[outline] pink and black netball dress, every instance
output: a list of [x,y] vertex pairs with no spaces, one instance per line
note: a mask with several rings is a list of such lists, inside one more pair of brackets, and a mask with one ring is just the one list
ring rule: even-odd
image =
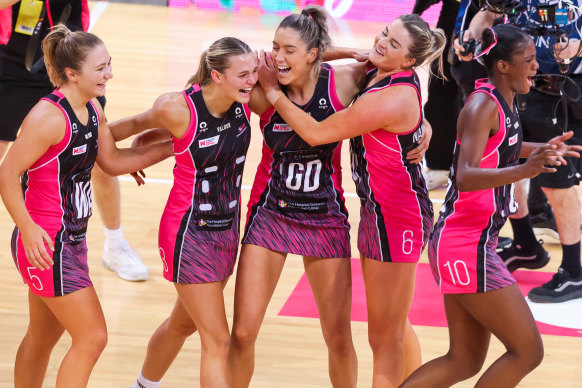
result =
[[232,274],[237,254],[239,241],[241,181],[251,134],[249,118],[250,114],[249,106],[234,102],[222,119],[212,116],[206,106],[199,85],[194,85],[183,92],[190,109],[190,124],[185,134],[180,139],[172,138],[176,163],[174,170],[174,183],[160,223],[159,238],[160,255],[163,261],[164,278],[177,283],[206,283],[224,280]]
[[66,130],[63,139],[57,144],[53,146],[23,174],[21,181],[26,207],[33,220],[47,232],[53,241],[55,249],[53,255],[54,265],[49,269],[43,271],[32,266],[26,257],[22,244],[20,232],[16,227],[12,239],[12,250],[14,259],[21,274],[33,293],[47,297],[65,295],[92,285],[89,275],[87,263],[87,249],[85,239],[88,220],[91,215],[92,193],[90,182],[91,174],[97,155],[97,145],[99,122],[98,112],[92,101],[86,105],[88,112],[88,122],[84,124],[80,122],[66,98],[58,90],[42,99],[53,104],[61,110],[66,120]]
[[[352,173],[361,202],[360,222],[358,233],[358,248],[364,257],[385,262],[417,262],[429,237],[433,222],[433,209],[422,173],[420,164],[412,164],[406,158],[406,154],[417,146],[424,131],[421,113],[414,129],[406,133],[394,133],[381,129],[351,139],[350,143],[352,159]],[[415,89],[418,95],[419,112],[422,112],[419,80],[415,72],[411,70],[389,76],[360,92],[360,96],[382,90],[394,86],[409,86]],[[367,74],[368,79],[372,78],[378,69],[373,69]]]
[[[517,212],[517,205],[513,196],[514,185],[510,184],[490,189],[468,192],[459,192],[456,183],[457,166],[461,144],[458,139],[455,145],[450,185],[429,245],[429,257],[434,276],[443,293],[476,293],[490,291],[505,287],[515,282],[505,265],[496,252],[498,234],[509,215]],[[522,140],[522,131],[516,106],[512,110],[495,87],[482,80],[477,80],[475,93],[485,93],[496,102],[499,112],[499,131],[488,139],[480,167],[485,168],[504,168],[518,163]]]
[[[243,243],[256,245],[277,251],[313,257],[334,258],[351,256],[350,247],[348,216],[341,186],[341,142],[337,142],[313,147],[300,138],[275,110],[271,106],[260,118],[261,129],[264,136],[262,158],[256,174],[248,207],[248,216]],[[334,71],[331,66],[323,63],[313,96],[308,103],[300,107],[317,121],[321,121],[343,108],[336,94]],[[282,87],[284,94],[286,89]]]

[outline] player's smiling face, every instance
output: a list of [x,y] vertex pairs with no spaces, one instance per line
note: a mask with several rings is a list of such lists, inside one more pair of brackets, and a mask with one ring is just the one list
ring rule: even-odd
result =
[[395,21],[385,27],[375,38],[374,45],[370,53],[369,58],[370,62],[380,69],[387,71],[391,71],[400,69],[404,70],[414,64],[414,60],[408,57],[409,50],[408,49],[413,42],[412,38],[403,23],[398,18]]
[[258,62],[254,53],[245,53],[247,54],[234,55],[229,57],[229,67],[221,74],[219,74],[220,86],[224,93],[236,101],[245,104],[249,102],[251,91],[258,79]]
[[524,94],[528,93],[532,84],[531,77],[535,75],[539,67],[536,58],[536,51],[534,43],[531,38],[524,50],[519,51],[512,55],[508,75],[510,77],[512,89],[517,93]]
[[74,80],[83,93],[92,98],[105,95],[107,81],[112,78],[111,58],[105,46],[106,45],[100,44],[89,51],[79,71],[75,71],[68,68],[64,68],[70,81]]
[[284,85],[287,85],[298,79],[303,78],[313,69],[314,62],[317,58],[317,49],[314,48],[308,51],[305,43],[301,40],[299,32],[291,28],[284,27],[276,30],[271,54],[278,76],[279,82]]

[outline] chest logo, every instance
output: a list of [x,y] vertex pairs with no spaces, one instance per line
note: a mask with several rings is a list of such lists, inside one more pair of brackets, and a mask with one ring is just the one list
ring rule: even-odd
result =
[[218,142],[220,136],[218,135],[210,138],[199,140],[199,148],[204,148],[216,145]]
[[319,101],[319,108],[322,109],[326,109],[328,107],[327,102],[325,98],[321,98]]
[[217,127],[217,131],[220,132],[230,128],[232,123],[228,122],[227,123],[221,126]]
[[515,136],[510,137],[508,142],[510,147],[511,146],[512,146],[516,144],[518,140],[518,134],[513,135]]
[[237,136],[238,137],[243,134],[246,130],[246,124],[243,123],[238,129]]
[[286,124],[274,124],[273,128],[273,132],[291,132],[292,130],[290,126]]
[[84,144],[84,145],[77,147],[73,148],[72,154],[75,155],[80,155],[86,153],[87,148],[87,144]]

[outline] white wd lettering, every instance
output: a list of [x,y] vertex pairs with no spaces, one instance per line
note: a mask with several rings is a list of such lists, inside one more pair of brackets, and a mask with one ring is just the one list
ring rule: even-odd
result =
[[89,180],[88,182],[75,182],[75,194],[74,196],[77,213],[77,219],[85,218],[91,215],[92,192]]

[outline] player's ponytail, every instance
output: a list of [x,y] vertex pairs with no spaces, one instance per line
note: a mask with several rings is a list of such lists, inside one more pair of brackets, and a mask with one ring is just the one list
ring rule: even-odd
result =
[[89,51],[93,48],[104,43],[98,37],[90,33],[81,31],[71,32],[64,24],[58,24],[52,28],[52,30],[44,39],[42,43],[42,49],[44,56],[44,60],[51,83],[57,87],[67,83],[68,79],[65,73],[65,68],[69,68],[76,71],[80,71]]
[[187,86],[195,84],[198,84],[202,86],[210,83],[211,79],[211,74],[210,76],[211,71],[207,63],[207,49],[201,55],[199,65],[196,73],[190,77],[188,81]]
[[317,47],[317,57],[313,64],[315,73],[318,75],[324,52],[327,48],[331,46],[332,42],[329,32],[328,21],[328,15],[326,10],[320,6],[316,5],[308,5],[302,10],[300,14],[291,14],[284,18],[277,28],[291,28],[298,32],[301,40],[305,43],[307,51]]
[[251,53],[252,51],[247,44],[234,37],[225,37],[213,42],[208,49],[203,52],[201,56],[199,66],[197,71],[188,81],[187,86],[195,84],[202,86],[206,86],[212,82],[212,78],[211,74],[212,70],[222,73],[228,68],[230,64],[229,60],[230,56]]
[[431,72],[442,79],[446,78],[443,71],[443,60],[442,55],[446,42],[446,38],[442,29],[438,29],[431,30],[427,22],[423,20],[420,16],[413,14],[402,15],[398,18],[407,30],[413,42],[408,48],[408,57],[415,59],[415,62],[412,67],[417,67],[423,65],[426,61],[430,64],[437,59],[437,69],[436,73],[431,66]]
[[482,34],[481,45],[481,50],[476,57],[482,61],[489,75],[494,74],[496,65],[499,60],[503,60],[511,63],[511,59],[514,55],[524,51],[531,40],[528,35],[517,27],[507,24],[499,24],[484,30]]

